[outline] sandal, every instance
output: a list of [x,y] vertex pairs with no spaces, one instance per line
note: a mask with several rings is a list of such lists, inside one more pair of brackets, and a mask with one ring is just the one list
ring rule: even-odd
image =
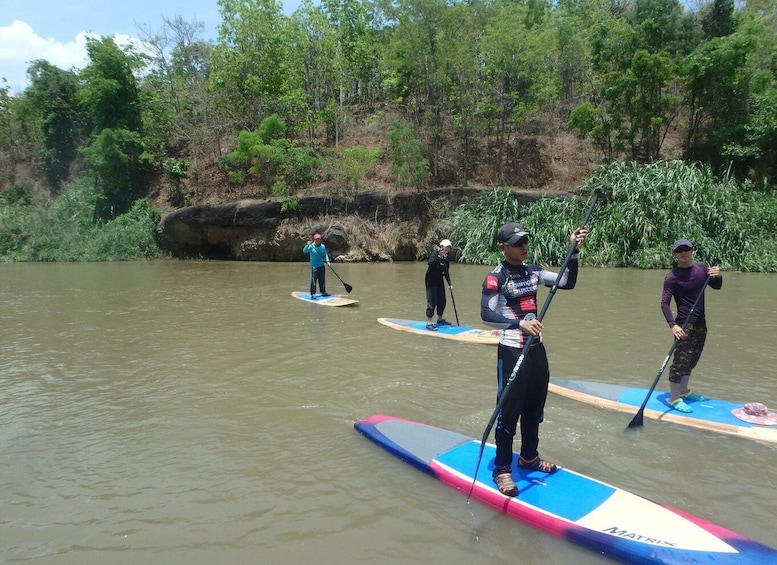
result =
[[692,408],[685,403],[682,398],[679,398],[674,401],[668,403],[671,408],[679,412],[684,413],[691,413],[693,412]]
[[535,470],[549,474],[553,473],[557,471],[557,467],[554,463],[541,459],[538,455],[535,458],[529,461],[528,461],[519,456],[518,465],[521,469]]
[[705,401],[706,399],[705,397],[699,394],[692,392],[689,389],[688,393],[681,395],[686,401],[694,402]]
[[510,497],[515,497],[518,493],[518,489],[513,480],[509,471],[495,475],[494,479],[499,491],[504,495]]

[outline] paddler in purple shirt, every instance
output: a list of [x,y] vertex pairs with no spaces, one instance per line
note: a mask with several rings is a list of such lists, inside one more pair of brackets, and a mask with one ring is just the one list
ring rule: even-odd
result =
[[[693,245],[688,239],[677,239],[672,246],[672,255],[677,265],[665,276],[661,301],[661,309],[674,337],[679,340],[674,352],[673,359],[669,374],[670,388],[669,406],[680,412],[691,413],[692,409],[687,402],[697,402],[705,399],[702,395],[692,392],[689,387],[690,374],[700,359],[706,339],[707,331],[704,301],[704,295],[700,298],[685,329],[682,328],[695,301],[702,291],[708,274],[711,278],[708,286],[716,290],[722,287],[722,277],[718,266],[707,267],[705,264],[692,261],[695,250]],[[673,297],[677,308],[677,315],[673,314],[670,304]]]

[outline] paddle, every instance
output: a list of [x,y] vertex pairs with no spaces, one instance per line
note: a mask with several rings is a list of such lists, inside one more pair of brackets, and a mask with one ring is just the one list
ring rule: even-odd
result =
[[450,293],[453,306],[456,319],[456,326],[460,326],[459,320],[457,312],[455,300],[452,288],[449,288]]
[[[534,340],[534,335],[529,335],[525,343],[521,353],[511,373],[509,378],[502,391],[497,404],[485,429],[481,440],[479,452],[472,483],[468,497],[468,501],[474,488],[486,441],[497,418],[508,396],[509,390],[516,377],[525,357],[525,352],[529,350]],[[563,275],[567,268],[572,256],[577,248],[577,241],[571,243],[565,259],[558,273],[556,280],[551,288],[537,319],[541,322],[548,309],[551,301],[557,290]],[[582,228],[587,225],[592,214],[596,203],[601,193],[597,187],[594,192],[591,202],[580,227]]]
[[[673,353],[680,341],[676,336],[647,394],[638,411],[628,425],[627,429],[642,426],[644,410],[668,363]],[[702,288],[695,300],[691,308],[685,321],[681,327],[684,332],[704,292],[712,277],[709,274],[706,278]],[[713,261],[714,265],[718,261]]]
[[[333,268],[332,268],[330,263],[326,261],[324,261],[325,263],[340,281],[343,285],[347,293],[349,293],[353,290],[352,286],[344,282],[342,279]],[[316,250],[317,255],[322,258],[323,261],[324,257]]]
[[326,263],[335,275],[340,281],[343,285],[348,294],[349,293],[353,290],[352,286],[344,282],[332,267],[330,263]]

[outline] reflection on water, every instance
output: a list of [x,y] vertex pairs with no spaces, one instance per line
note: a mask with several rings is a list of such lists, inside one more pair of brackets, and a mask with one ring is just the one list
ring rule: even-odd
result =
[[[352,430],[353,421],[380,411],[480,436],[494,407],[495,348],[413,336],[378,325],[377,317],[424,317],[423,263],[338,265],[337,270],[361,304],[348,308],[326,308],[291,299],[290,292],[307,288],[306,264],[187,262],[137,263],[0,265],[0,448],[1,561],[47,563],[327,563],[489,563],[519,559],[523,563],[602,563],[600,557],[472,502],[375,447]],[[631,417],[551,396],[541,434],[542,453],[560,464],[710,520],[770,545],[777,507],[774,447],[648,420],[640,430],[624,431]],[[546,317],[545,337],[554,376],[650,386],[673,339],[658,309],[663,272],[584,268],[577,290],[557,293]],[[692,381],[699,392],[736,401],[758,401],[777,407],[775,276],[726,272],[723,289],[708,296],[709,343]],[[488,267],[452,266],[457,313],[462,324],[479,326],[479,288]],[[338,279],[329,277],[329,291],[344,292]]]

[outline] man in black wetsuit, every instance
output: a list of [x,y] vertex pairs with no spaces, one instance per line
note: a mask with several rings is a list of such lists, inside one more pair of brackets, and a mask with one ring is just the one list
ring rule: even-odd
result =
[[[505,259],[489,273],[483,284],[481,299],[481,318],[487,324],[503,330],[498,346],[497,374],[499,399],[517,363],[529,335],[534,336],[531,346],[526,354],[499,414],[495,433],[496,449],[494,480],[502,495],[517,496],[518,490],[511,476],[513,440],[519,419],[521,428],[521,444],[518,467],[552,473],[557,469],[555,464],[540,458],[538,453],[539,425],[542,421],[550,376],[547,357],[541,334],[544,325],[537,318],[537,292],[540,285],[552,287],[558,275],[538,265],[526,264],[530,234],[518,223],[507,223],[500,228],[497,235],[499,249],[504,253]],[[578,272],[578,254],[576,250],[559,282],[558,289],[573,289],[576,283]],[[577,242],[578,249],[585,242],[587,231],[586,227],[577,229],[570,235],[570,242]]]
[[[427,298],[426,316],[427,322],[425,327],[429,330],[436,331],[438,326],[452,324],[443,318],[443,313],[447,303],[444,283],[447,282],[448,288],[452,289],[449,273],[449,255],[452,245],[449,239],[443,239],[440,243],[439,247],[432,252],[428,260],[428,265],[425,277],[426,298]],[[438,318],[436,325],[432,321],[436,309]]]

